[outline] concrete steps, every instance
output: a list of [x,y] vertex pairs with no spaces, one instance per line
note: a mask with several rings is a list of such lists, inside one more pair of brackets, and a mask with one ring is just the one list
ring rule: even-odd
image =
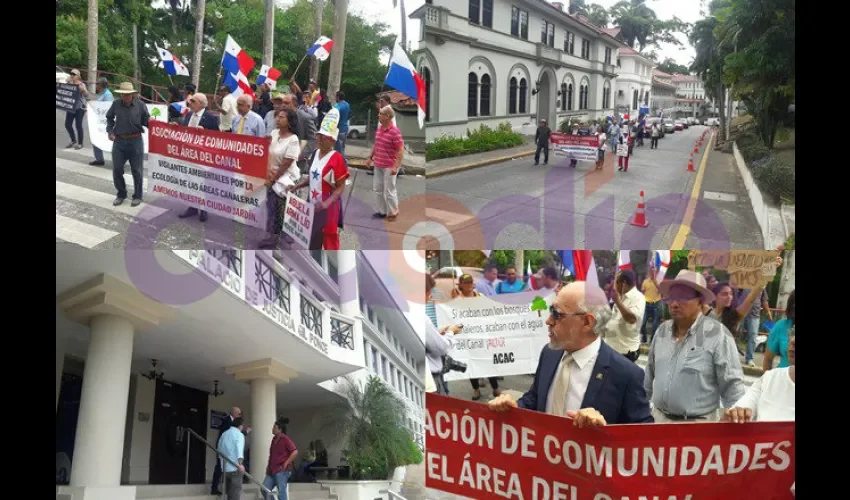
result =
[[[195,484],[193,485],[137,485],[137,500],[221,500],[221,496],[209,495],[210,484]],[[330,494],[329,490],[316,483],[290,483],[288,500],[335,500],[336,496]],[[242,492],[242,500],[258,500],[262,499],[259,487],[253,484],[244,484]]]

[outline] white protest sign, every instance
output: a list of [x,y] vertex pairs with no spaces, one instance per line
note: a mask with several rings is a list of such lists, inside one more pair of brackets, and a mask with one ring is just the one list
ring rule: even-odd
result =
[[309,249],[310,241],[314,219],[314,209],[313,205],[299,198],[290,191],[285,200],[285,213],[283,223],[283,232],[293,238],[297,244],[305,249]]
[[[475,379],[483,377],[533,374],[536,370],[541,349],[548,341],[548,328],[545,323],[554,294],[550,291],[529,291],[520,293],[501,295],[493,297],[458,298],[436,306],[437,318],[439,327],[456,324],[463,324],[462,332],[454,336],[454,348],[447,354],[457,361],[467,365],[467,372],[450,371],[443,376],[447,380]],[[541,297],[547,310],[533,311],[531,306],[536,297]]]
[[[112,141],[110,141],[106,132],[106,115],[113,103],[109,101],[93,101],[88,103],[87,119],[89,132],[89,137],[92,145],[100,149],[105,152],[111,152],[112,146]],[[167,122],[167,105],[161,105],[145,104],[147,105],[151,120],[156,120]],[[145,131],[142,135],[144,143],[144,152],[148,154],[148,135]]]
[[628,155],[628,145],[626,144],[618,144],[616,154],[620,157],[627,157]]

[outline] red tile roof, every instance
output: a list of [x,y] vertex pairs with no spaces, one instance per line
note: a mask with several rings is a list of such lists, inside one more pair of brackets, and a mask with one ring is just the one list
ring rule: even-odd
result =
[[376,97],[379,98],[384,95],[389,97],[392,106],[397,106],[401,108],[413,107],[417,106],[416,102],[404,93],[397,91],[387,91],[376,94]]
[[653,78],[652,83],[652,85],[657,85],[662,87],[666,87],[671,89],[675,89],[677,85],[660,80],[656,78]]
[[653,69],[653,76],[656,76],[668,78],[672,77],[673,76],[662,71],[657,69]]
[[672,77],[673,81],[678,82],[700,81],[699,80],[701,79],[697,76],[693,75],[673,74]]

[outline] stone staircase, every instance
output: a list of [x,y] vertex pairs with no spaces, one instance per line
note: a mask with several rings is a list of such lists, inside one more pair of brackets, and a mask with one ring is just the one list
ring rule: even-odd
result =
[[425,484],[425,464],[423,460],[422,464],[410,465],[406,467],[405,479],[399,494],[407,500],[427,500]]
[[[209,495],[210,484],[197,484],[193,485],[137,485],[137,500],[222,500],[222,496]],[[328,489],[317,483],[290,483],[288,500],[339,500],[336,495],[331,495]],[[261,500],[262,496],[258,486],[251,484],[245,484],[242,491],[241,500]]]

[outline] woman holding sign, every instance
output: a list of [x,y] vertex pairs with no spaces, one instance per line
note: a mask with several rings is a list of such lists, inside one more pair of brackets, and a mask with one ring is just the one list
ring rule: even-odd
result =
[[617,149],[616,153],[618,157],[618,170],[628,172],[629,160],[632,150],[632,142],[633,140],[627,126],[624,126],[619,135]]
[[[269,168],[267,176],[266,185],[269,190],[267,194],[267,200],[269,211],[270,236],[259,244],[259,248],[264,249],[275,248],[282,229],[286,204],[287,188],[296,184],[301,176],[300,172],[296,163],[301,151],[299,140],[295,132],[298,125],[298,119],[296,111],[289,109],[277,111],[275,117],[276,128],[271,133],[269,154]],[[285,241],[290,244],[294,241],[289,236],[284,235]]]
[[289,192],[309,185],[309,202],[314,206],[314,217],[310,245],[310,250],[340,250],[340,241],[338,232],[341,213],[341,197],[345,187],[345,181],[350,175],[344,159],[334,148],[338,135],[339,111],[334,108],[327,113],[317,133],[318,150],[312,155],[308,176],[293,186],[288,186],[285,191]]

